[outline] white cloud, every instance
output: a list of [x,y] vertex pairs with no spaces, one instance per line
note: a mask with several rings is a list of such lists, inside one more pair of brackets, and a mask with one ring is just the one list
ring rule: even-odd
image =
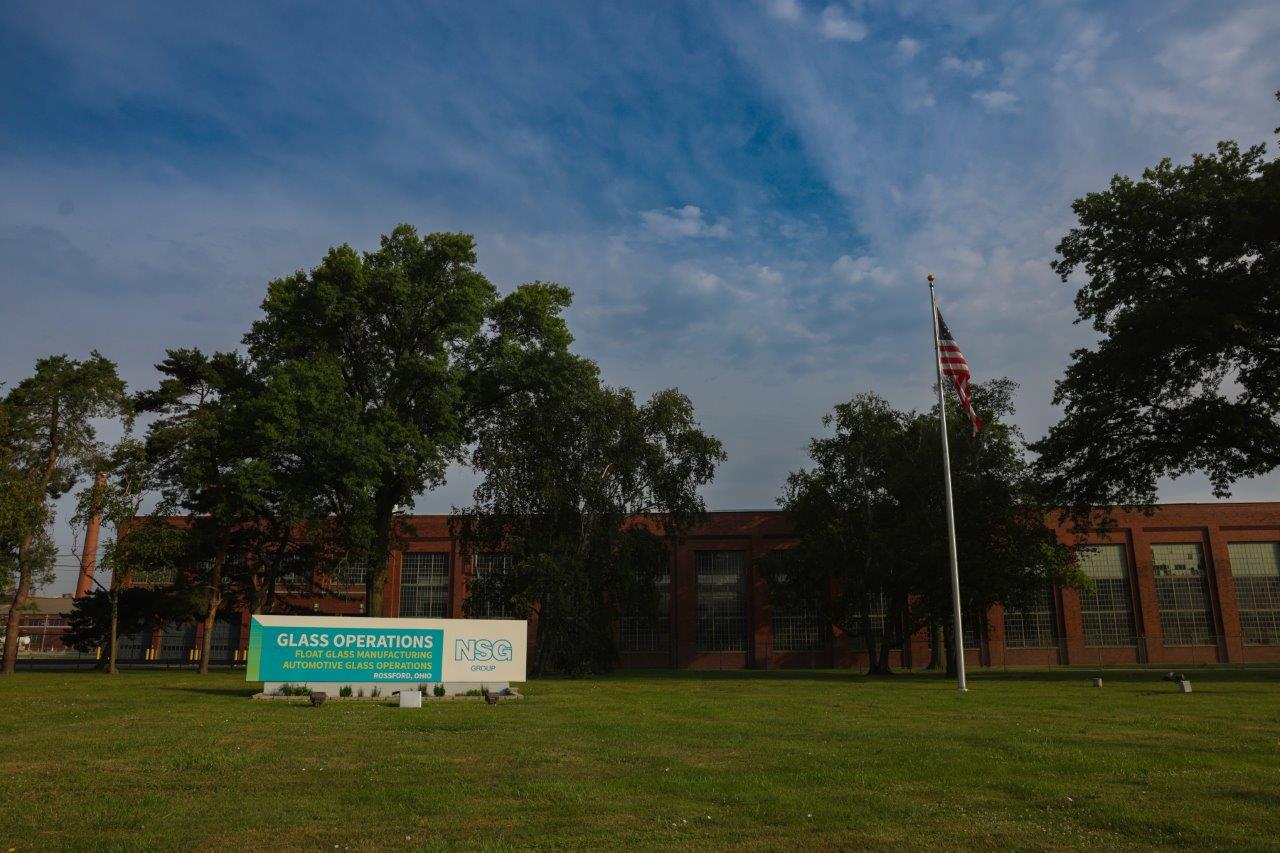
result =
[[782,284],[783,280],[782,272],[757,263],[751,263],[748,268],[749,274],[761,284],[772,287],[776,287]]
[[868,34],[867,26],[860,21],[850,18],[841,8],[834,6],[827,6],[823,11],[820,18],[820,26],[823,36],[831,40],[854,42],[862,41]]
[[1024,52],[1017,50],[1008,50],[1001,54],[1001,62],[1000,87],[1007,89],[1013,87],[1020,80],[1031,64],[1031,58]]
[[986,67],[986,61],[982,59],[962,59],[954,55],[948,55],[941,61],[941,66],[944,70],[972,77],[976,77],[983,73]]
[[843,255],[832,264],[832,272],[845,283],[852,285],[870,284],[876,286],[882,286],[892,283],[893,279],[892,273],[879,264],[872,256],[860,256],[856,258],[849,255]]
[[768,0],[766,7],[772,16],[779,19],[792,22],[797,21],[802,17],[803,11],[798,0]]
[[678,264],[671,269],[674,280],[698,294],[707,295],[717,292],[724,288],[724,281],[716,274],[692,264]]
[[896,49],[896,54],[902,61],[908,61],[912,59],[919,53],[923,46],[922,42],[914,38],[908,36],[904,36],[897,42]]
[[908,100],[907,105],[908,109],[927,109],[936,106],[936,99],[933,93],[927,91],[917,97]]
[[644,228],[652,235],[661,239],[696,238],[706,237],[719,238],[727,237],[729,233],[728,226],[722,222],[712,224],[707,221],[700,207],[693,205],[685,205],[684,207],[645,211],[640,214]]
[[1011,108],[1018,100],[1018,96],[1006,90],[994,90],[974,92],[972,97],[988,110],[993,112]]

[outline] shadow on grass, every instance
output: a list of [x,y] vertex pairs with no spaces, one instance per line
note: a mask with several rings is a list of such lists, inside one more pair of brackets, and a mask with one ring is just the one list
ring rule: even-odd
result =
[[226,687],[228,688],[205,686],[164,686],[159,689],[167,691],[190,693],[204,695],[226,697],[248,698],[259,692],[261,688],[247,687]]

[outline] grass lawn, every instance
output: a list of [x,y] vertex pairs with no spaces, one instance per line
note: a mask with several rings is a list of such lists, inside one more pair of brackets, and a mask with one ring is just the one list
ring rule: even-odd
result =
[[965,697],[937,676],[905,675],[879,680],[835,672],[623,675],[597,680],[540,680],[523,685],[527,699],[491,707],[472,702],[437,703],[416,711],[371,704],[306,705],[251,701],[242,674],[134,671],[112,678],[95,673],[22,672],[0,684],[0,851],[48,848],[387,848],[429,846],[606,847],[964,846],[1037,847],[1151,846],[1280,848],[1280,670],[1194,670],[1192,695],[1181,695],[1154,672],[1108,672],[1103,690],[1092,689],[1088,672],[974,674]]

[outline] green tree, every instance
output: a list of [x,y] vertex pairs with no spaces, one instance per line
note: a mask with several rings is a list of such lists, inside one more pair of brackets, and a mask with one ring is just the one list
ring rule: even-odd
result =
[[[1060,541],[1046,523],[1056,509],[1044,499],[1045,492],[1028,455],[1024,437],[1013,421],[1015,383],[1003,378],[973,385],[972,398],[985,426],[974,438],[956,400],[948,398],[948,423],[963,612],[970,621],[982,625],[990,608],[997,604],[1020,610],[1042,600],[1048,585],[1077,586],[1088,583],[1074,565],[1074,545]],[[919,597],[912,606],[919,613],[909,624],[913,630],[930,622],[943,624],[949,673],[954,667],[954,651],[959,644],[953,635],[952,604],[941,473],[941,444],[936,407],[927,415],[917,415],[913,428],[919,455],[908,471],[916,515],[936,525],[915,567],[920,575],[910,584]],[[920,538],[920,529],[912,524],[901,524],[896,533],[904,546]]]
[[898,479],[914,454],[909,442],[910,415],[895,410],[876,394],[860,394],[822,418],[824,427],[835,427],[832,436],[811,439],[809,451],[813,466],[790,474],[779,502],[794,524],[797,546],[775,551],[760,562],[771,588],[775,605],[794,607],[820,614],[822,621],[866,642],[871,673],[888,672],[888,651],[893,638],[884,637],[883,652],[879,652],[880,632],[872,621],[873,601],[882,594],[893,603],[891,609],[898,618],[885,618],[886,628],[901,620],[909,590],[903,585],[910,576],[901,563],[914,555],[901,549],[891,530],[904,502]]
[[1116,175],[1107,190],[1088,194],[1072,204],[1079,223],[1060,242],[1053,266],[1065,282],[1078,270],[1086,277],[1075,298],[1078,322],[1089,321],[1101,337],[1096,346],[1076,350],[1063,378],[1056,385],[1054,401],[1065,408],[1061,419],[1035,447],[1047,485],[1079,520],[1087,520],[1093,506],[1153,504],[1159,479],[1201,471],[1208,475],[1216,495],[1224,496],[1237,479],[1265,474],[1280,466],[1280,227],[1280,161],[1266,159],[1262,144],[1242,151],[1234,142],[1220,142],[1214,155],[1196,155],[1188,165],[1173,165],[1167,158],[1135,180]]
[[[927,626],[943,626],[949,668],[953,663],[955,640],[950,631],[952,610],[938,413],[898,412],[876,395],[866,393],[839,407],[825,422],[835,427],[834,436],[814,439],[810,446],[814,466],[791,475],[780,503],[796,523],[798,546],[772,555],[762,563],[772,593],[784,602],[808,602],[844,633],[865,638],[872,673],[888,673],[888,651],[908,634]],[[948,421],[964,616],[981,620],[994,604],[1025,607],[1051,583],[1076,584],[1079,578],[1071,567],[1071,550],[1044,525],[1050,509],[1042,503],[1019,430],[1011,424],[1013,383],[1003,379],[972,386],[972,398],[985,426],[975,438],[956,403],[949,403]],[[883,595],[887,605],[883,640],[877,645],[877,631],[869,619],[871,596]]]
[[234,353],[216,353],[209,357],[197,350],[172,350],[157,368],[164,377],[156,389],[137,395],[137,409],[157,416],[149,423],[146,438],[148,464],[154,466],[160,499],[156,512],[160,515],[182,515],[188,566],[207,596],[203,611],[199,671],[207,675],[213,630],[229,586],[229,567],[240,558],[235,549],[237,532],[254,522],[264,501],[272,472],[262,458],[250,404],[262,391],[247,362]]
[[[128,587],[135,570],[149,574],[173,570],[182,563],[186,544],[185,529],[169,524],[166,520],[142,515],[142,505],[158,487],[157,472],[144,443],[134,437],[130,429],[95,466],[100,474],[78,496],[73,525],[81,527],[96,521],[108,532],[97,565],[98,571],[110,574],[109,584],[104,586],[93,578],[105,598],[107,620],[98,647],[105,650],[100,665],[110,674],[117,674],[121,594]],[[126,634],[138,629],[135,616],[126,622]]]
[[3,434],[0,438],[0,461],[3,465],[0,500],[0,540],[4,545],[3,563],[15,576],[4,649],[3,674],[13,674],[16,664],[19,620],[34,584],[40,582],[52,566],[54,551],[48,532],[53,516],[51,502],[73,488],[77,480],[99,456],[95,419],[128,417],[129,409],[124,386],[112,362],[95,352],[83,362],[61,355],[38,360],[34,374],[15,385],[4,398]]
[[[110,648],[113,626],[118,635],[149,634],[155,630],[169,625],[188,624],[203,618],[204,603],[186,587],[129,586],[122,584],[105,589],[99,589],[77,599],[68,618],[68,626],[63,638],[64,644],[85,653]],[[166,531],[157,527],[155,533],[162,537],[171,536],[174,531],[171,527]],[[105,657],[99,665],[105,668],[110,667]]]
[[602,387],[593,363],[581,359],[558,363],[545,382],[509,396],[489,413],[479,430],[471,464],[485,477],[474,493],[475,503],[458,517],[465,548],[472,553],[501,552],[509,557],[510,569],[474,580],[467,606],[472,614],[499,607],[513,616],[536,616],[534,673],[608,671],[617,660],[613,632],[619,613],[656,609],[655,578],[669,569],[670,542],[684,533],[706,509],[697,489],[711,480],[724,455],[720,442],[699,429],[689,400],[674,390],[660,391],[640,405],[630,390]]
[[477,270],[474,243],[469,235],[442,233],[420,237],[412,227],[403,224],[384,237],[377,251],[360,253],[346,245],[331,249],[318,267],[270,283],[261,318],[244,339],[260,372],[279,378],[283,402],[297,412],[326,412],[322,418],[300,421],[299,441],[307,450],[297,460],[330,508],[334,526],[346,540],[348,553],[367,559],[366,606],[369,614],[382,613],[388,555],[398,536],[397,509],[443,481],[448,464],[463,460],[478,417],[521,389],[526,378],[542,375],[538,366],[557,359],[567,336],[559,312],[567,302],[567,291],[553,285],[527,284],[500,300],[494,286]]

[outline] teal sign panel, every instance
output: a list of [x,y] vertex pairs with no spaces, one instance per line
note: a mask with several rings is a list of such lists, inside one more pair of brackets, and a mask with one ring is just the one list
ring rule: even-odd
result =
[[251,625],[246,680],[277,682],[436,682],[441,680],[441,658],[444,652],[443,630],[439,628],[403,628],[291,625],[267,625],[254,618]]

